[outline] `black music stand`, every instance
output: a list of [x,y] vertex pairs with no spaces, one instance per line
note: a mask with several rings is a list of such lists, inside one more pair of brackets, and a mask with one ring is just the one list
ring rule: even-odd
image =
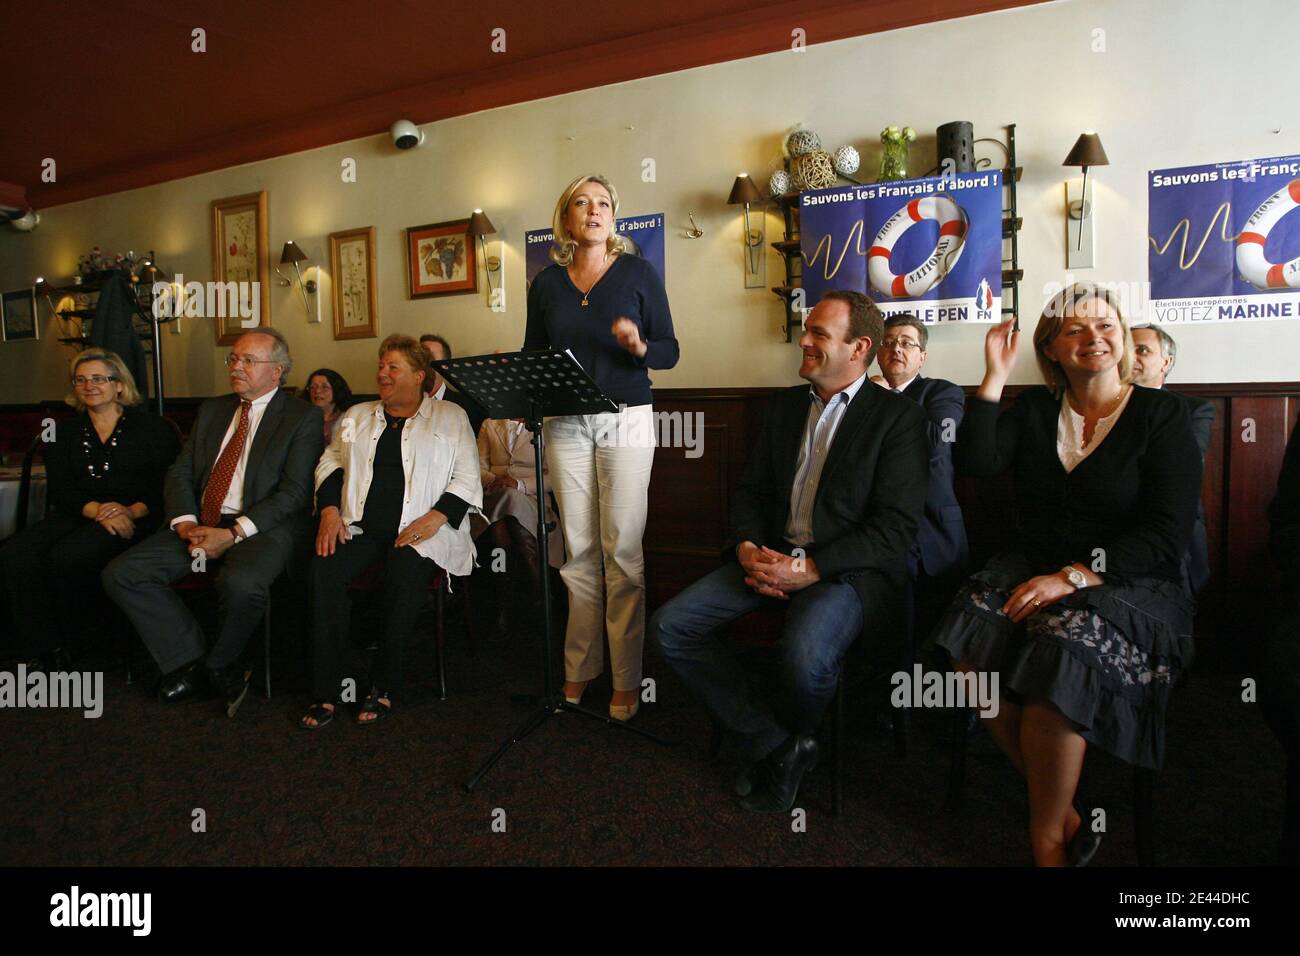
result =
[[491,419],[523,419],[531,431],[537,479],[538,514],[536,531],[540,556],[543,623],[543,693],[535,708],[482,764],[463,786],[470,793],[514,743],[521,741],[558,712],[579,713],[663,744],[658,737],[630,724],[567,702],[557,681],[554,668],[549,561],[549,533],[553,527],[545,519],[544,443],[542,425],[544,417],[618,411],[616,405],[606,397],[571,355],[554,349],[474,356],[431,362],[431,366],[465,395],[481,404]]

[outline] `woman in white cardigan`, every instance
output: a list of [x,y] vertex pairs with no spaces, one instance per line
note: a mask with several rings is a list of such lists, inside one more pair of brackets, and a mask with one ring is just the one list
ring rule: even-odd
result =
[[474,565],[474,550],[466,515],[482,506],[476,442],[462,408],[424,395],[422,386],[430,371],[426,354],[415,339],[394,334],[381,343],[377,379],[380,401],[353,405],[342,417],[316,469],[316,500],[320,521],[312,567],[313,609],[313,702],[301,721],[302,728],[316,730],[332,721],[343,690],[350,611],[349,584],[372,565],[383,561],[385,622],[369,682],[370,689],[357,716],[357,723],[368,726],[386,717],[403,683],[403,656],[431,577],[438,567],[452,575],[469,575]]
[[[473,516],[471,529],[480,550],[480,563],[487,563],[496,574],[499,611],[498,632],[509,633],[508,609],[516,611],[520,618],[513,630],[537,625],[539,614],[540,565],[536,535],[537,509],[537,482],[532,432],[522,422],[514,420],[486,420],[477,436],[483,494],[482,514]],[[559,568],[564,562],[563,539],[557,528],[549,537],[549,565]],[[503,569],[493,558],[497,548],[510,555]],[[546,519],[554,524],[557,519],[548,497]]]

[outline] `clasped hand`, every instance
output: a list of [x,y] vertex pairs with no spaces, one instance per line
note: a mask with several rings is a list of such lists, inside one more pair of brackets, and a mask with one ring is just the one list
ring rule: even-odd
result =
[[811,557],[795,557],[778,552],[766,547],[759,547],[748,541],[741,544],[737,550],[737,557],[746,574],[744,582],[758,594],[782,600],[789,600],[789,595],[820,581],[820,573]]
[[225,528],[205,526],[186,521],[176,525],[174,529],[176,533],[189,547],[191,555],[195,549],[203,551],[206,560],[215,560],[232,547],[236,539],[235,534],[232,530]]
[[135,530],[135,523],[130,514],[130,509],[116,502],[109,501],[100,505],[95,515],[95,519],[107,533],[127,539],[133,537]]

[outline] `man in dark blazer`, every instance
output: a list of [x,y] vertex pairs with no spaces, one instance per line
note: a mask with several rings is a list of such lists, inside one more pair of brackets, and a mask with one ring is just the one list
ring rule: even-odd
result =
[[[1158,389],[1162,388],[1176,361],[1177,343],[1162,327],[1147,324],[1133,327],[1131,331],[1135,348],[1133,368],[1133,381],[1140,386]],[[1202,503],[1198,501],[1197,511],[1191,542],[1185,564],[1185,572],[1192,595],[1198,593],[1209,578],[1208,544]],[[1216,412],[1211,402],[1194,396],[1171,392],[1184,402],[1191,418],[1193,433],[1204,465]]]
[[[482,424],[487,417],[487,412],[479,403],[455,390],[437,371],[433,370],[432,378],[426,387],[433,398],[448,401],[461,407],[469,419],[471,429],[477,438]],[[431,361],[443,361],[453,357],[451,348],[446,339],[439,335],[429,333],[421,336],[419,340],[422,348],[428,353]]]
[[[101,576],[106,590],[128,616],[164,674],[159,693],[164,702],[178,702],[201,692],[205,665],[209,684],[226,698],[228,714],[233,717],[247,691],[249,673],[241,664],[242,653],[263,615],[270,588],[305,535],[309,537],[314,470],[323,449],[323,412],[280,387],[292,364],[287,344],[279,332],[267,326],[239,336],[227,361],[233,394],[209,400],[201,406],[188,439],[167,475],[163,492],[167,526],[108,564]],[[218,636],[209,652],[196,619],[169,585],[193,571],[212,573],[219,603]]]
[[916,316],[900,312],[886,319],[884,338],[876,358],[882,375],[881,385],[918,403],[926,412],[929,453],[928,488],[922,525],[908,557],[912,588],[915,636],[918,641],[925,637],[965,576],[970,554],[962,512],[954,490],[952,452],[957,430],[964,416],[965,396],[960,386],[946,380],[927,378],[919,374],[927,358],[928,329]]
[[[883,333],[883,318],[871,299],[857,292],[829,292],[809,314],[800,343],[804,355],[798,374],[812,384],[785,390],[774,397],[734,498],[724,566],[684,590],[656,612],[649,630],[669,665],[738,739],[755,766],[736,786],[744,808],[761,812],[789,812],[803,775],[816,762],[815,730],[835,690],[844,654],[860,633],[892,664],[902,644],[894,610],[907,575],[907,554],[917,532],[924,506],[928,455],[924,412],[915,403],[869,384],[866,373]],[[785,603],[783,694],[774,704],[752,698],[742,666],[717,637],[718,629],[757,608]]]

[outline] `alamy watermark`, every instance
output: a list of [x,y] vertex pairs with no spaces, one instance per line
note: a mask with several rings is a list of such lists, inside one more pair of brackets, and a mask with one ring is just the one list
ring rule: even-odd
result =
[[970,708],[978,710],[982,718],[995,718],[1000,711],[999,672],[953,671],[924,671],[921,664],[917,662],[911,672],[897,671],[891,677],[891,704],[896,708]]
[[0,670],[0,708],[58,708],[81,709],[85,719],[98,719],[103,713],[103,672],[52,672],[34,671],[29,673],[25,664],[19,663],[16,673]]
[[193,281],[186,283],[182,273],[178,272],[173,282],[156,281],[152,286],[154,315],[160,319],[181,317],[208,318],[239,318],[241,327],[250,329],[260,327],[260,281],[199,282]]

